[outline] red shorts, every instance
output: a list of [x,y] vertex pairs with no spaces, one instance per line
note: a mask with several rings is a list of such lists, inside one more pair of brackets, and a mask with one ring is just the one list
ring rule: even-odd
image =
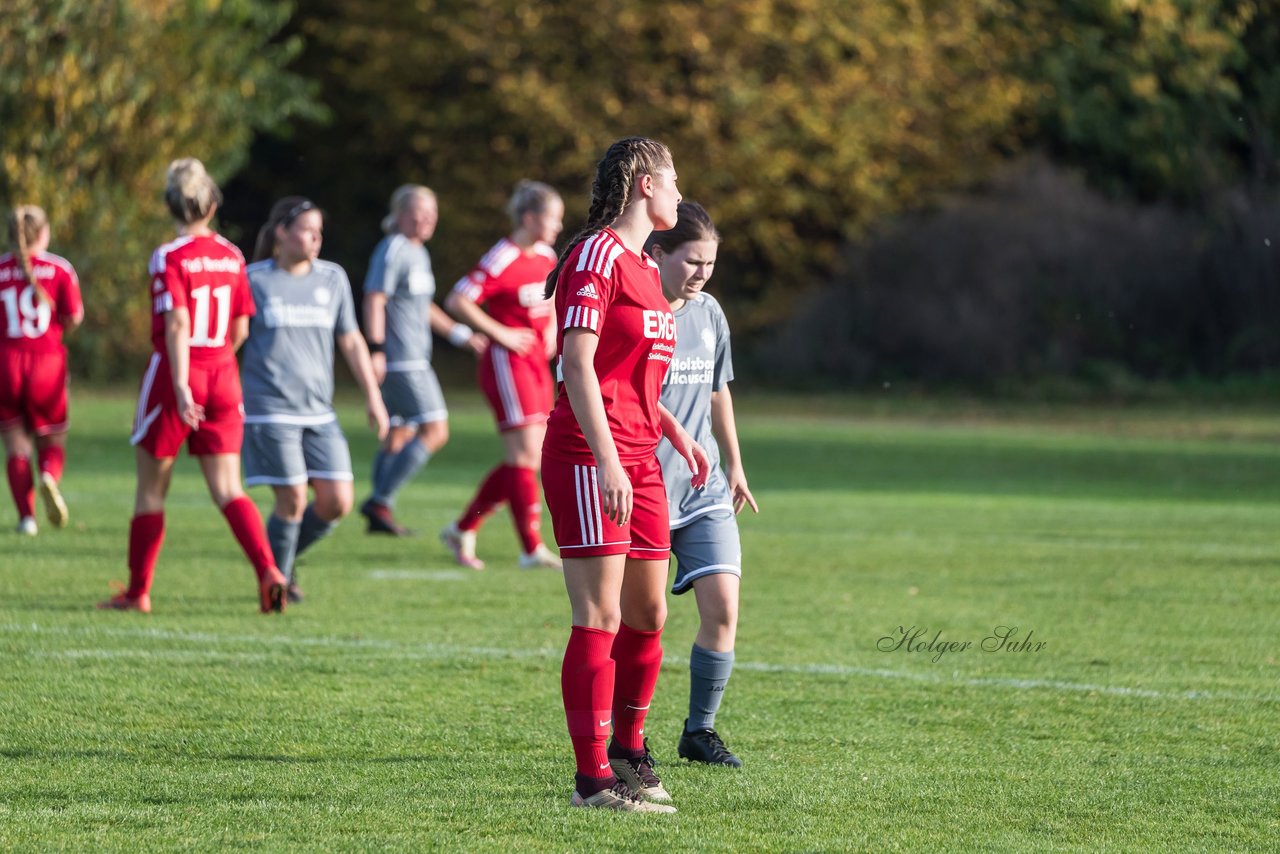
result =
[[667,560],[670,554],[670,535],[667,499],[660,465],[655,455],[639,463],[623,466],[633,486],[633,513],[626,525],[619,526],[603,513],[595,465],[568,463],[544,457],[542,461],[542,486],[552,516],[555,539],[562,557],[571,558],[623,554],[630,558],[649,560]]
[[192,361],[189,371],[189,384],[194,400],[205,408],[205,419],[195,431],[183,422],[178,413],[167,360],[154,352],[142,381],[131,443],[144,449],[157,458],[175,457],[185,440],[190,455],[240,454],[244,427],[242,396],[238,365],[234,360],[207,365]]
[[65,351],[40,351],[5,347],[0,353],[0,430],[6,431],[21,427],[41,436],[65,432],[68,426],[67,363]]
[[500,432],[546,422],[553,402],[551,376],[547,361],[539,352],[530,356],[520,356],[492,342],[478,367],[479,383],[495,415]]

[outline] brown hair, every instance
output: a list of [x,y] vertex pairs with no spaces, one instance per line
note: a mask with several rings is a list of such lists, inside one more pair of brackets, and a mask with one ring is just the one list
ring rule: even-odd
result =
[[31,260],[29,247],[39,239],[40,232],[48,225],[48,219],[44,210],[35,205],[16,205],[13,210],[9,224],[10,235],[16,246],[16,254],[28,284],[33,288],[41,304],[52,306],[52,301],[48,293],[36,278],[34,267]]
[[188,157],[173,161],[168,168],[164,198],[173,216],[182,223],[189,224],[206,219],[217,205],[222,203],[222,193],[199,159]]
[[661,169],[673,166],[670,151],[662,143],[642,137],[628,137],[613,143],[598,164],[592,188],[592,199],[586,225],[572,239],[561,254],[558,262],[547,278],[544,296],[549,299],[554,293],[558,277],[567,257],[580,243],[615,222],[631,201],[631,193],[636,176],[656,173]]
[[288,196],[277,201],[272,207],[267,221],[260,229],[257,236],[253,257],[254,262],[274,257],[276,246],[275,229],[280,226],[288,227],[299,216],[308,211],[317,211],[323,218],[323,213],[313,202],[302,196]]
[[709,240],[719,243],[722,239],[711,218],[704,208],[698,202],[685,200],[678,205],[678,219],[676,225],[670,230],[652,232],[646,241],[644,250],[651,255],[655,245],[670,254],[684,244],[692,241]]
[[538,214],[544,212],[552,200],[561,198],[558,193],[553,187],[545,183],[526,179],[518,182],[507,205],[506,210],[510,217],[514,226],[518,228],[522,225],[523,214],[530,213]]
[[407,207],[410,200],[418,195],[436,201],[436,195],[433,190],[423,185],[413,184],[403,184],[393,192],[390,201],[389,213],[382,219],[381,226],[384,233],[391,234],[397,231],[397,220],[400,213]]

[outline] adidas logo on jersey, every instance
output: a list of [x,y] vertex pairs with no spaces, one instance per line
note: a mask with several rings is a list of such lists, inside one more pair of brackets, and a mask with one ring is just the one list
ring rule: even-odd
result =
[[598,295],[592,283],[589,282],[579,290],[576,295],[579,297],[583,297],[595,299],[598,299]]

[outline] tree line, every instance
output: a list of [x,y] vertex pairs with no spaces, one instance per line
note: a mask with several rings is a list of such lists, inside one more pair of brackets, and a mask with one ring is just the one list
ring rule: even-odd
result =
[[[523,176],[548,181],[565,193],[570,229],[585,212],[591,167],[609,140],[635,132],[660,138],[672,148],[685,196],[705,202],[726,238],[718,284],[732,293],[726,304],[744,342],[763,341],[796,315],[797,297],[821,286],[862,299],[861,308],[894,302],[855,259],[924,211],[943,211],[955,194],[983,188],[1026,151],[1042,151],[1118,204],[1163,207],[1215,227],[1225,196],[1242,191],[1254,199],[1275,190],[1280,126],[1280,5],[1274,0],[986,0],[855,2],[816,0],[706,0],[700,3],[600,0],[592,4],[550,4],[516,0],[318,0],[294,6],[254,0],[9,0],[17,9],[0,20],[0,205],[28,201],[46,206],[55,227],[55,247],[83,271],[89,317],[73,348],[82,371],[132,375],[146,346],[145,266],[148,250],[170,233],[158,200],[164,167],[173,156],[196,153],[227,186],[224,229],[246,247],[274,198],[296,191],[311,195],[327,212],[326,253],[360,279],[391,189],[407,181],[426,183],[440,194],[442,221],[432,249],[442,285],[461,275],[507,226],[500,210],[512,185]],[[830,331],[857,340],[887,372],[938,374],[903,362],[864,329],[865,320]],[[1018,370],[1056,370],[1032,359]]]

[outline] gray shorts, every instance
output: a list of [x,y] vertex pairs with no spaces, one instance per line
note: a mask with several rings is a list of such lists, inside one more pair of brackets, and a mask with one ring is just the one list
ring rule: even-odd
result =
[[687,525],[671,531],[671,554],[678,564],[671,592],[678,595],[687,592],[698,578],[719,573],[727,573],[741,577],[741,550],[738,526],[731,510],[717,509],[698,517]]
[[391,426],[414,426],[446,419],[448,414],[440,384],[433,370],[429,368],[387,373],[381,387],[381,393],[389,415]]
[[349,448],[338,422],[333,421],[313,426],[273,423],[246,423],[242,453],[246,485],[293,485],[306,483],[310,480],[351,481],[353,477]]

